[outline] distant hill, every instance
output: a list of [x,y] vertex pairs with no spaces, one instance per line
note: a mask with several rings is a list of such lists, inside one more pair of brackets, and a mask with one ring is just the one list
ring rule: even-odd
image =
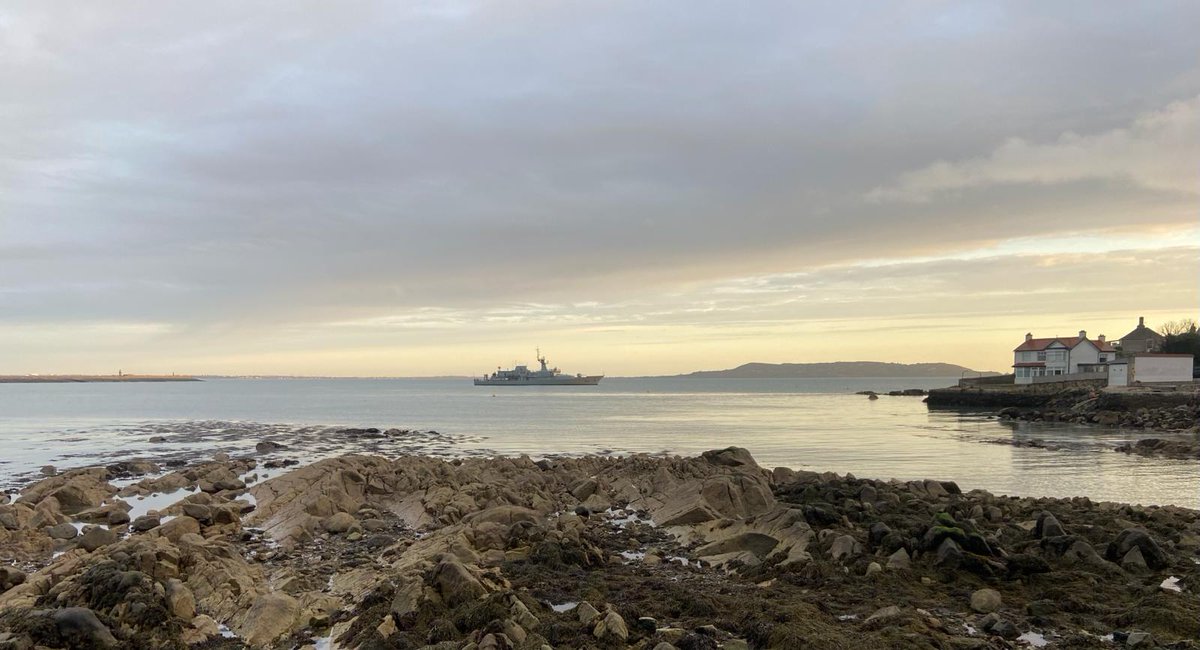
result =
[[684,378],[873,378],[900,377],[957,377],[967,372],[972,376],[996,376],[995,372],[980,372],[954,364],[942,363],[922,363],[910,364],[864,361],[849,362],[807,363],[747,363],[732,369],[709,371],[700,371],[677,376]]

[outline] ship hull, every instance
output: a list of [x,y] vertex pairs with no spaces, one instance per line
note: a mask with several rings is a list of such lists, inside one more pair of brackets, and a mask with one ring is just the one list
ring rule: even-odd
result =
[[570,376],[566,377],[560,376],[544,378],[540,377],[527,377],[507,379],[474,378],[474,385],[480,386],[596,386],[604,376]]

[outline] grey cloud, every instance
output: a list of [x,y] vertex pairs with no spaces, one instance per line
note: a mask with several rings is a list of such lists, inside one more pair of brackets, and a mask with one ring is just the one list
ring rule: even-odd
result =
[[369,318],[423,306],[470,310],[513,301],[617,300],[633,288],[924,252],[1021,236],[1124,224],[1178,222],[1195,197],[1114,179],[1075,178],[1039,187],[974,187],[920,206],[864,203],[862,195],[936,161],[985,157],[1011,137],[1050,143],[1067,131],[1101,135],[1198,91],[1200,78],[1189,34],[1200,10],[1189,2],[1140,7],[1003,3],[894,5],[872,12],[853,7],[781,4],[499,3],[400,6],[372,3],[111,3],[99,8],[30,1],[0,8],[0,196],[1,320],[26,322],[128,318],[195,327]]

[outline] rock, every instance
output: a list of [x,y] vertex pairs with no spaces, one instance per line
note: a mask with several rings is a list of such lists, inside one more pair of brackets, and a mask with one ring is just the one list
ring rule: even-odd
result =
[[483,585],[462,563],[451,557],[447,557],[437,565],[432,580],[433,584],[447,606],[454,607],[478,599],[486,594],[487,590]]
[[990,631],[991,634],[1010,640],[1018,638],[1021,634],[1015,625],[1008,621],[1001,619],[991,626]]
[[43,476],[54,476],[58,473],[56,468],[52,465],[45,465],[39,470]]
[[250,645],[256,647],[266,647],[291,629],[300,611],[300,603],[290,595],[278,592],[271,592],[259,596],[255,599],[239,629],[240,635]]
[[268,453],[286,449],[286,446],[272,441],[259,441],[255,447],[256,451],[260,453]]
[[1043,599],[1030,602],[1026,604],[1026,611],[1030,616],[1044,618],[1048,617],[1056,613],[1059,608],[1056,601],[1048,599]]
[[907,550],[901,548],[888,557],[886,568],[890,570],[906,570],[911,568],[911,560]]
[[1036,555],[1025,553],[1017,553],[1008,558],[1006,567],[1008,575],[1013,576],[1030,575],[1044,573],[1049,573],[1052,569],[1046,560]]
[[541,622],[528,608],[523,602],[515,598],[510,610],[515,621],[523,628],[527,630],[534,630],[540,627]]
[[956,482],[947,480],[948,481],[938,481],[945,492],[951,495],[961,495],[962,491]]
[[25,573],[13,567],[0,565],[0,594],[12,588],[24,583],[27,577]]
[[1057,537],[1066,535],[1066,531],[1054,515],[1048,512],[1042,512],[1037,519],[1036,525],[1034,531],[1034,536],[1039,539],[1050,537]]
[[[516,646],[509,637],[503,633],[491,633],[484,636],[473,650],[510,650]],[[464,650],[472,647],[469,645],[464,647]]]
[[148,442],[156,444],[160,443],[164,443],[168,440],[163,436],[153,436],[148,439]]
[[185,502],[180,506],[184,514],[195,519],[200,522],[205,523],[212,521],[212,509],[207,505],[197,503]]
[[870,576],[882,572],[882,567],[879,563],[875,562],[869,563],[865,573],[866,576]]
[[185,620],[191,620],[195,618],[195,599],[190,589],[179,579],[171,578],[165,583],[165,596],[168,609],[176,616]]
[[701,457],[715,465],[733,467],[757,467],[757,463],[753,458],[749,451],[743,448],[732,446],[721,450],[712,450],[701,453]]
[[584,478],[573,483],[568,487],[568,491],[579,501],[584,501],[594,494],[599,488],[599,484],[594,478]]
[[927,478],[923,483],[925,490],[931,498],[938,499],[948,496],[949,492],[944,487],[941,482]]
[[155,515],[143,515],[133,520],[130,526],[131,530],[138,532],[145,532],[154,529],[160,525],[160,518]]
[[893,605],[878,609],[874,612],[866,619],[865,623],[869,623],[884,622],[898,617],[902,615],[902,609],[898,606]]
[[377,626],[376,631],[380,636],[386,639],[396,633],[398,629],[391,614],[389,614],[384,617],[382,622]]
[[600,616],[599,611],[594,608],[590,603],[583,601],[576,607],[576,611],[579,622],[583,625],[589,625]]
[[1105,558],[1114,562],[1124,559],[1132,548],[1138,548],[1146,566],[1155,570],[1163,569],[1170,565],[1169,558],[1159,545],[1144,528],[1129,528],[1122,531],[1106,549]]
[[842,535],[835,539],[831,546],[829,551],[830,555],[835,562],[840,562],[846,559],[851,559],[861,554],[862,550],[862,546],[853,536],[847,535]]
[[208,615],[201,614],[195,616],[191,621],[191,626],[206,637],[214,637],[220,633],[219,624]]
[[1000,593],[995,590],[987,588],[977,590],[970,595],[970,603],[971,609],[977,612],[987,614],[995,611],[1002,605],[1002,598]]
[[62,523],[46,528],[47,535],[54,539],[65,540],[74,539],[78,534],[78,530],[75,525],[68,523]]
[[1122,558],[1120,564],[1125,571],[1136,574],[1145,574],[1150,572],[1149,567],[1143,556],[1140,548],[1135,546],[1130,548],[1128,552]]
[[957,543],[953,539],[946,537],[937,548],[934,561],[935,566],[950,569],[957,568],[962,561],[963,557],[963,553]]
[[32,647],[31,643],[26,636],[7,632],[0,632],[0,650],[28,650]]
[[1155,643],[1150,633],[1141,631],[1130,632],[1126,640],[1125,645],[1129,647],[1153,647]]
[[93,647],[104,648],[112,648],[118,645],[117,640],[110,631],[96,616],[92,610],[81,607],[68,607],[54,611],[51,617],[59,634],[66,639],[71,647],[89,648]]
[[115,509],[108,512],[106,519],[107,524],[111,526],[116,526],[130,523],[130,517],[127,511],[119,509]]
[[637,628],[648,634],[652,634],[656,632],[658,628],[657,620],[655,618],[643,616],[638,618],[636,622]]
[[592,634],[596,639],[614,641],[624,643],[628,637],[628,631],[624,620],[617,612],[610,610],[595,624]]
[[244,489],[247,487],[245,482],[236,478],[222,478],[212,482],[213,491],[235,491]]
[[178,543],[181,537],[189,533],[199,534],[201,530],[200,522],[190,516],[182,515],[169,520],[153,530],[152,535],[163,537],[173,542]]
[[78,539],[78,545],[89,552],[95,551],[99,548],[115,543],[118,539],[117,534],[110,530],[99,526],[90,526],[85,529],[84,534]]
[[868,540],[872,548],[878,548],[882,542],[892,530],[884,522],[875,522],[869,527]]
[[357,524],[357,520],[351,515],[345,512],[338,512],[327,518],[322,522],[322,527],[328,532],[336,534],[345,532]]

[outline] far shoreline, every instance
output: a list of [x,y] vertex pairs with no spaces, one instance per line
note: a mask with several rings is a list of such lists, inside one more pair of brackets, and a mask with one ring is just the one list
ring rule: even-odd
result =
[[0,384],[25,383],[99,383],[174,382],[194,382],[203,380],[189,375],[81,375],[0,375]]

